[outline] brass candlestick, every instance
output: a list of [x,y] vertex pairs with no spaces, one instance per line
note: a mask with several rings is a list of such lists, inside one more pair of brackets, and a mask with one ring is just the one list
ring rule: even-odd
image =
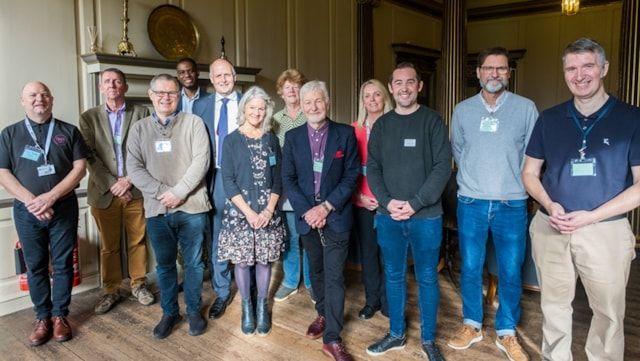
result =
[[118,54],[123,55],[136,57],[137,55],[131,42],[129,42],[128,33],[128,23],[130,19],[128,17],[128,0],[123,0],[123,15],[122,19],[123,25],[123,33],[121,41],[118,45],[117,50]]

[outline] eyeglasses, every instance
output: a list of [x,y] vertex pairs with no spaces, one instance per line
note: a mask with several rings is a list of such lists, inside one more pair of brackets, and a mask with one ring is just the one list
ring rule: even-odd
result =
[[493,73],[495,69],[499,74],[505,74],[510,71],[509,67],[505,67],[503,66],[499,67],[487,66],[481,66],[480,68],[483,72],[488,73]]
[[179,91],[159,91],[151,90],[153,93],[159,97],[169,97],[174,98],[172,97],[177,97],[179,93]]

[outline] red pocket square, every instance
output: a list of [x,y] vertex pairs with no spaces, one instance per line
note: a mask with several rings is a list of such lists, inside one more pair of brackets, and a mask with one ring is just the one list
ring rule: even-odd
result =
[[336,150],[335,157],[333,157],[337,159],[339,158],[343,158],[344,156],[344,152],[342,150],[338,150],[337,152]]

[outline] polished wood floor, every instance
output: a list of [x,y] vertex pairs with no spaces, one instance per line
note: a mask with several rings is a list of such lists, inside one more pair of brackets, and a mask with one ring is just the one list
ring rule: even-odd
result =
[[[93,314],[93,306],[100,294],[97,290],[73,296],[70,319],[75,331],[74,340],[60,344],[52,341],[45,345],[34,348],[27,346],[26,337],[30,331],[33,314],[31,309],[0,317],[0,360],[193,360],[327,360],[320,350],[322,341],[307,340],[304,336],[308,324],[314,317],[315,313],[307,293],[302,290],[288,301],[273,304],[273,331],[266,337],[246,337],[239,331],[240,299],[236,297],[224,316],[210,323],[206,334],[194,338],[187,334],[188,325],[183,321],[166,340],[155,340],[150,332],[162,313],[159,304],[144,307],[128,299],[106,315],[98,316]],[[438,324],[438,341],[447,360],[505,360],[493,343],[495,335],[492,330],[494,307],[486,306],[488,330],[483,341],[464,351],[456,351],[446,347],[445,341],[459,325],[461,309],[459,295],[447,276],[441,276],[441,299]],[[388,327],[388,320],[378,313],[373,319],[365,321],[357,319],[358,310],[363,304],[363,288],[357,271],[347,271],[347,298],[345,312],[344,341],[357,360],[374,359],[366,354],[365,347],[385,333]],[[640,262],[634,261],[628,292],[626,327],[626,360],[640,360]],[[535,361],[539,359],[541,319],[538,293],[525,291],[522,302],[523,309],[521,326],[519,333],[526,349]],[[388,353],[378,359],[393,360],[415,360],[424,359],[419,343],[419,327],[415,283],[410,281],[407,312],[409,341],[406,349]],[[574,303],[575,316],[574,331],[574,360],[587,360],[583,348],[591,316],[584,292],[580,289]],[[208,281],[203,294],[203,304],[209,305],[213,297]],[[274,283],[278,282],[279,272],[274,273]]]

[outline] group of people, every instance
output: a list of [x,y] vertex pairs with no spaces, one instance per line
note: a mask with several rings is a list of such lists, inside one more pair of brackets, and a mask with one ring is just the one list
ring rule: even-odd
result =
[[[566,46],[562,59],[564,78],[574,98],[539,114],[533,101],[507,91],[510,76],[509,55],[505,48],[488,48],[479,54],[476,72],[482,91],[456,105],[449,130],[438,113],[416,102],[423,85],[416,67],[409,63],[397,64],[386,86],[373,78],[360,86],[357,120],[349,126],[329,119],[330,98],[324,81],[307,81],[299,70],[285,70],[277,81],[277,91],[286,107],[274,115],[274,100],[257,85],[242,94],[235,90],[236,72],[228,59],[217,59],[210,65],[211,95],[198,86],[198,65],[188,57],[177,62],[177,77],[163,73],[152,78],[148,92],[154,111],[125,101],[126,76],[114,67],[101,72],[99,86],[106,102],[80,115],[79,128],[52,117],[53,96],[45,84],[33,81],[23,87],[21,101],[27,117],[3,130],[0,139],[0,184],[15,197],[14,218],[27,264],[29,289],[37,317],[30,345],[69,340],[73,335],[67,319],[72,280],[72,250],[76,242],[78,207],[74,190],[89,169],[88,200],[101,236],[100,262],[103,291],[94,312],[104,314],[121,300],[121,252],[126,252],[132,293],[143,306],[153,304],[154,296],[146,286],[147,235],[155,254],[162,318],[152,332],[156,338],[166,338],[181,319],[177,298],[183,289],[190,335],[201,335],[208,325],[201,311],[201,291],[206,261],[216,298],[207,313],[210,319],[220,318],[231,300],[232,278],[242,299],[241,331],[265,337],[272,328],[268,302],[272,263],[282,259],[284,278],[273,299],[281,302],[297,292],[301,279],[311,295],[318,313],[305,334],[313,340],[322,337],[324,353],[336,360],[352,360],[340,336],[343,328],[345,292],[343,273],[352,232],[360,249],[366,303],[358,316],[367,320],[380,310],[389,320],[389,331],[365,350],[375,356],[406,346],[407,259],[410,252],[418,290],[422,349],[429,360],[445,360],[435,340],[439,299],[438,266],[442,236],[442,194],[452,172],[452,156],[457,166],[457,219],[461,260],[462,317],[459,328],[445,344],[452,349],[463,350],[483,339],[483,270],[488,238],[494,243],[498,268],[498,308],[495,321],[496,345],[510,361],[530,359],[517,337],[522,289],[521,269],[524,261],[529,220],[526,200],[530,194],[541,206],[529,228],[540,288],[543,319],[542,359],[571,360],[572,308],[577,276],[585,286],[593,316],[585,348],[589,360],[623,360],[625,291],[636,241],[624,213],[640,205],[640,110],[606,93],[603,81],[610,67],[601,45],[585,37]],[[185,272],[182,283],[178,283],[178,253]],[[120,250],[121,229],[126,233],[127,250]],[[50,286],[49,257],[53,271]]]

